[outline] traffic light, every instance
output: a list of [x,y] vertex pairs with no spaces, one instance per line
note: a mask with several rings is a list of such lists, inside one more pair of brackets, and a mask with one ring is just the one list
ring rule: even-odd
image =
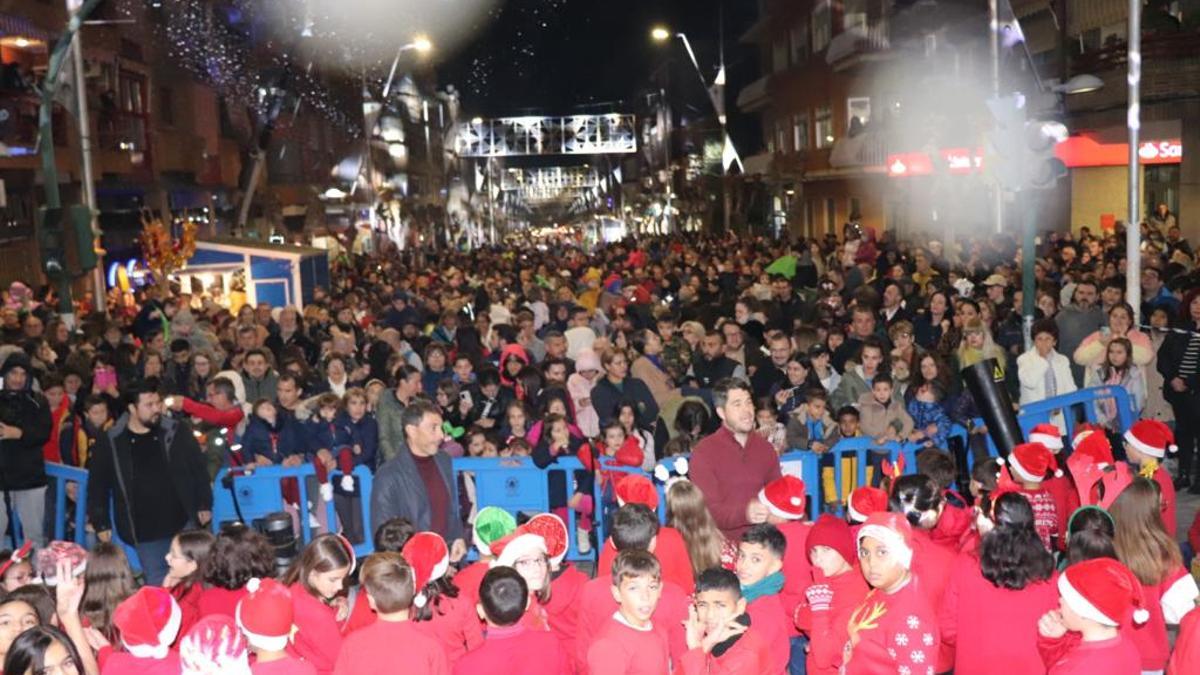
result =
[[1058,178],[1067,175],[1066,166],[1055,154],[1055,146],[1068,138],[1068,130],[1064,124],[1055,120],[1032,120],[1025,123],[1025,145],[1029,159],[1026,180],[1026,189],[1044,189],[1053,188]]
[[41,207],[39,213],[38,241],[42,256],[43,269],[50,278],[58,278],[67,273],[66,252],[66,247],[62,225],[65,209]]
[[86,205],[75,205],[68,208],[69,215],[67,222],[73,234],[73,242],[78,263],[79,274],[89,272],[97,266],[98,262],[95,243],[95,236],[92,226],[92,212]]
[[986,103],[992,117],[992,128],[986,133],[985,152],[985,167],[1000,188],[1006,191],[1020,191],[1024,186],[1024,178],[1026,163],[1025,152],[1026,144],[1024,138],[1026,119],[1025,97],[1018,92],[1007,96],[988,99]]
[[95,268],[98,263],[95,251],[91,210],[82,204],[64,208],[39,208],[39,244],[42,254],[44,270],[49,277],[56,278],[63,275],[80,276]]

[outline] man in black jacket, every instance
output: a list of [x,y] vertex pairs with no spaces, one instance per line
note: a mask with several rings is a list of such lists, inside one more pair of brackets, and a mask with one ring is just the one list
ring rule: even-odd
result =
[[32,370],[29,360],[22,351],[10,355],[0,367],[0,376],[3,380],[3,389],[0,393],[0,488],[4,493],[4,504],[0,504],[0,534],[7,530],[9,509],[18,514],[24,530],[24,536],[40,549],[45,543],[44,520],[46,478],[43,449],[51,434],[51,413],[46,399],[31,387]]
[[441,535],[450,545],[450,561],[458,561],[466,552],[463,530],[451,457],[438,449],[443,438],[442,417],[435,405],[423,399],[416,399],[401,411],[401,423],[404,433],[404,441],[394,457],[381,465],[375,475],[371,507],[371,531],[376,531],[379,525],[394,517],[404,517],[420,531],[433,531]]
[[[114,524],[121,539],[136,548],[148,585],[160,585],[168,570],[165,560],[173,535],[190,526],[205,526],[211,521],[212,493],[203,453],[187,422],[162,417],[162,401],[153,386],[138,384],[129,394],[127,412],[110,430],[97,439],[88,476],[88,517],[101,541],[110,541]],[[110,512],[110,501],[115,507],[115,513]]]

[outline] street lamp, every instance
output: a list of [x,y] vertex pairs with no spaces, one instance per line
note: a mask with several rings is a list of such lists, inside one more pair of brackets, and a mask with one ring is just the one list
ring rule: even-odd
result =
[[422,55],[429,53],[433,49],[433,45],[429,38],[422,34],[418,34],[412,41],[399,47],[390,69],[389,74],[383,92],[383,99],[386,100],[392,84],[399,61],[403,53],[407,51],[415,51]]
[[670,30],[662,26],[654,26],[651,31],[651,36],[654,41],[659,42],[663,42],[667,41],[671,38],[671,34]]
[[1071,78],[1065,83],[1053,85],[1051,89],[1056,93],[1068,95],[1073,95],[1094,92],[1104,87],[1104,81],[1095,75],[1086,73],[1077,75]]

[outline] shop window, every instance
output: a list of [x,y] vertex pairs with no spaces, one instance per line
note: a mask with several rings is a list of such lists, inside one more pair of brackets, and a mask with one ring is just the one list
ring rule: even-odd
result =
[[1179,198],[1180,164],[1161,164],[1159,165],[1145,165],[1143,174],[1145,185],[1145,210],[1147,214],[1152,214],[1160,203],[1165,203],[1178,220]]
[[793,146],[796,152],[801,152],[807,150],[809,146],[809,126],[808,115],[805,113],[800,113],[793,116]]
[[814,115],[815,143],[815,148],[827,148],[832,146],[835,140],[832,113],[829,107],[817,108]]

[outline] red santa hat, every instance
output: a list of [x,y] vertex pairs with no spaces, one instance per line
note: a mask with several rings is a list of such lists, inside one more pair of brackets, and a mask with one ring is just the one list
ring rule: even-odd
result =
[[1173,432],[1166,424],[1158,420],[1148,419],[1142,419],[1135,422],[1124,435],[1124,440],[1141,453],[1155,458],[1162,459],[1167,451],[1176,452],[1178,447],[1175,443]]
[[614,455],[614,459],[618,465],[632,467],[639,467],[643,464],[645,457],[641,444],[637,437],[633,435],[629,435],[621,446]]
[[9,568],[20,563],[28,562],[31,554],[33,545],[32,541],[26,540],[22,547],[12,553],[9,558],[0,565],[0,578],[2,578]]
[[556,567],[565,557],[568,551],[568,530],[561,518],[552,513],[542,513],[535,516],[523,526],[525,530],[542,538],[551,564]]
[[1030,442],[1015,446],[1006,460],[1002,458],[996,460],[1003,465],[1006,461],[1015,474],[1017,479],[1028,482],[1040,483],[1044,478],[1047,471],[1054,471],[1055,476],[1062,476],[1054,453],[1041,443]]
[[1110,443],[1105,433],[1088,432],[1074,444],[1074,454],[1088,457],[1101,468],[1114,465],[1115,461]]
[[839,553],[847,563],[853,565],[857,558],[854,539],[849,526],[845,521],[830,514],[823,514],[814,524],[810,530],[806,540],[806,551],[809,556],[816,546],[826,546]]
[[1055,424],[1047,423],[1037,424],[1029,433],[1028,438],[1029,443],[1039,443],[1043,445],[1048,449],[1055,453],[1063,449],[1064,446],[1059,428]]
[[435,532],[418,532],[409,539],[401,551],[402,556],[413,570],[414,586],[417,592],[412,603],[419,609],[427,605],[428,599],[425,589],[428,584],[443,577],[449,569],[449,550],[444,539]]
[[226,675],[250,675],[250,670],[247,641],[232,618],[219,614],[213,614],[200,619],[181,640],[179,646],[182,675],[209,675],[215,673]]
[[784,475],[765,485],[758,494],[758,500],[768,507],[769,511],[777,517],[786,520],[797,520],[805,517],[805,485],[801,480],[791,475]]
[[851,519],[858,524],[867,520],[870,515],[874,513],[887,511],[889,503],[888,494],[880,488],[869,486],[862,486],[854,490],[851,494],[847,504],[847,509]]
[[1083,439],[1096,432],[1100,432],[1103,436],[1107,431],[1101,426],[1093,423],[1085,422],[1075,426],[1072,438],[1072,447],[1075,448]]
[[614,493],[619,507],[629,503],[642,504],[648,507],[653,511],[657,509],[659,501],[657,490],[647,477],[636,474],[625,474],[615,481]]
[[907,569],[911,569],[913,553],[913,532],[910,524],[902,515],[892,512],[877,512],[871,514],[857,533],[856,543],[860,544],[865,537],[870,537],[879,541],[886,545],[889,551],[901,565]]
[[497,567],[501,566],[514,567],[517,561],[531,555],[548,555],[546,542],[541,535],[530,532],[524,525],[510,536],[500,540],[493,545],[493,552],[496,557],[491,563],[489,567]]
[[180,607],[168,591],[159,587],[145,586],[118,605],[113,614],[112,622],[119,632],[122,643],[130,654],[137,658],[161,660],[166,657],[179,632],[182,617]]
[[268,651],[280,651],[287,647],[294,630],[294,610],[290,592],[286,586],[271,578],[260,579],[252,577],[245,586],[247,593],[238,603],[235,610],[235,616],[237,624],[253,647]]
[[1135,624],[1145,623],[1149,618],[1140,583],[1130,570],[1116,559],[1098,558],[1077,563],[1068,567],[1058,579],[1058,589],[1064,601],[1081,617],[1112,627],[1128,624],[1131,618]]

